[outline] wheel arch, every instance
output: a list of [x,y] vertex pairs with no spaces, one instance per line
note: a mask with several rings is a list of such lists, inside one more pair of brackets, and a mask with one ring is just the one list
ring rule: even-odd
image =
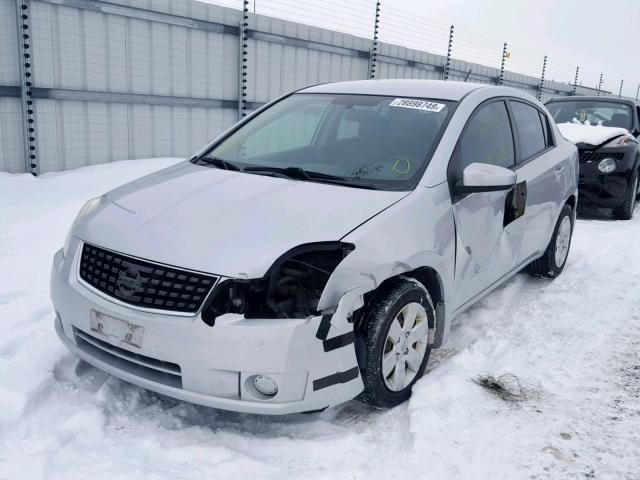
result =
[[364,296],[364,307],[360,309],[354,323],[354,331],[357,337],[362,330],[366,321],[368,307],[378,298],[386,293],[386,291],[397,282],[404,279],[411,279],[417,281],[425,287],[433,303],[435,314],[435,329],[434,340],[432,344],[432,348],[437,348],[441,346],[444,340],[446,333],[447,321],[445,313],[445,292],[442,278],[435,268],[427,266],[422,266],[411,270],[407,271],[391,276],[383,281],[378,287],[368,292]]

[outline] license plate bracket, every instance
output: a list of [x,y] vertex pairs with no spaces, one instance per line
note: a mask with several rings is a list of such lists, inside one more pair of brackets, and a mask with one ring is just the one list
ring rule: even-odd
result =
[[90,328],[93,334],[112,344],[123,343],[137,348],[141,348],[144,334],[144,327],[132,323],[106,314],[95,310],[91,310],[90,315]]

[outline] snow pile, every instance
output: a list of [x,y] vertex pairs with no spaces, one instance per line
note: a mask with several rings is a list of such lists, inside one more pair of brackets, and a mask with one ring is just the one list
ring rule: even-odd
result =
[[[452,328],[450,345],[433,353],[426,376],[417,383],[411,402],[390,411],[373,411],[354,401],[319,414],[267,417],[222,412],[168,399],[118,380],[79,362],[61,346],[53,330],[54,313],[49,301],[48,280],[53,252],[62,245],[67,228],[83,202],[119,184],[176,161],[171,159],[124,162],[41,176],[0,174],[0,389],[0,479],[110,479],[114,478],[179,479],[381,479],[432,478],[476,480],[597,478],[615,480],[637,478],[640,449],[640,299],[637,294],[640,277],[640,216],[630,222],[579,219],[565,272],[552,282],[520,274],[456,320]],[[537,393],[516,403],[504,401],[475,382],[481,374],[499,378],[507,372]]]
[[630,136],[629,132],[623,128],[611,127],[607,127],[599,125],[595,126],[575,122],[571,123],[561,123],[557,125],[562,135],[568,140],[575,144],[583,143],[591,145],[600,145],[611,139],[625,135]]

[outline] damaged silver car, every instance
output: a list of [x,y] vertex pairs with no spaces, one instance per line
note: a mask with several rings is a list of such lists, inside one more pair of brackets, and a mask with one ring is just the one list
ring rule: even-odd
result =
[[168,396],[221,409],[268,414],[316,411],[355,398],[378,407],[391,407],[407,399],[415,382],[423,375],[431,350],[444,344],[453,318],[524,267],[539,276],[554,277],[563,270],[569,252],[577,200],[578,157],[575,145],[563,139],[545,108],[529,95],[515,89],[465,83],[413,80],[336,82],[307,88],[273,101],[230,129],[189,160],[134,181],[87,202],[75,220],[63,249],[55,255],[52,274],[52,296],[56,311],[55,329],[66,346],[85,361],[117,377]]

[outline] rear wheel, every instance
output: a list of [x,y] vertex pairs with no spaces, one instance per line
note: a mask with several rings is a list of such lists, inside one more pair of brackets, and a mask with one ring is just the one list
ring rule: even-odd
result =
[[573,211],[567,204],[562,209],[554,230],[551,240],[543,256],[530,264],[528,270],[532,275],[549,278],[553,278],[559,275],[564,268],[569,251],[571,242],[573,226]]
[[625,200],[623,204],[613,210],[613,216],[615,219],[626,220],[630,220],[633,216],[634,211],[638,194],[638,172],[636,171],[632,176],[630,183],[630,187],[625,196]]
[[362,364],[360,368],[365,389],[358,398],[362,402],[380,408],[392,407],[406,401],[410,396],[412,387],[424,372],[431,350],[429,343],[429,326],[435,320],[435,311],[430,295],[422,285],[409,279],[401,279],[382,290],[373,300],[364,317],[363,342],[364,352]]

